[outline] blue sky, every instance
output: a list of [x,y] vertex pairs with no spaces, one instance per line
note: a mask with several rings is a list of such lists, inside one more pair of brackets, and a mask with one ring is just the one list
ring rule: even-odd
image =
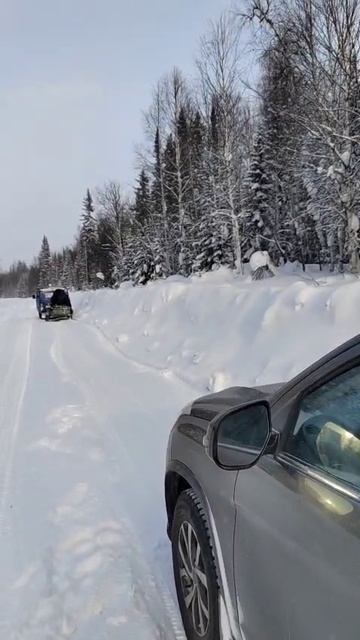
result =
[[0,163],[1,203],[0,210],[0,263],[4,268],[14,259],[30,259],[38,250],[42,235],[46,233],[54,249],[72,241],[79,219],[83,194],[88,186],[92,188],[108,179],[118,179],[126,186],[131,185],[134,177],[134,146],[142,140],[142,113],[149,105],[153,86],[162,75],[176,65],[187,74],[192,74],[199,38],[206,30],[210,19],[216,19],[222,10],[230,5],[230,0],[2,0],[0,7],[0,118],[1,126]]

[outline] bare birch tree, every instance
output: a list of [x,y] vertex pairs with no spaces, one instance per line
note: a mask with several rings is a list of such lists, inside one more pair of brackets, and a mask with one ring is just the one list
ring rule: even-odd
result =
[[227,14],[223,14],[217,23],[213,24],[208,35],[202,39],[198,66],[201,78],[205,107],[211,104],[217,119],[217,147],[214,153],[216,164],[216,173],[213,178],[215,191],[216,209],[211,213],[218,218],[230,221],[232,237],[235,267],[239,272],[242,268],[242,244],[241,195],[242,153],[242,138],[247,120],[247,114],[242,106],[239,85],[239,31],[231,17]]

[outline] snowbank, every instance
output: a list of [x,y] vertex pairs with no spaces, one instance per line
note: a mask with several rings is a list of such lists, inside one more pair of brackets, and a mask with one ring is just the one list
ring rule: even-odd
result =
[[118,348],[129,359],[176,376],[189,383],[196,393],[208,390],[219,390],[227,386],[237,384],[252,385],[287,380],[326,352],[359,332],[360,281],[352,276],[332,276],[313,271],[312,275],[303,274],[291,265],[271,280],[252,282],[250,277],[241,278],[224,269],[217,272],[189,279],[174,277],[142,287],[124,286],[117,291],[109,290],[75,294],[74,301],[79,318],[97,326]]

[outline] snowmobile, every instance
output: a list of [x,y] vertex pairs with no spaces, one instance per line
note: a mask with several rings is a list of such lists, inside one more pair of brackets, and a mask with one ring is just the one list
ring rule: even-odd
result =
[[69,319],[73,317],[73,312],[69,296],[67,290],[62,288],[57,288],[55,289],[46,289],[38,290],[35,296],[39,317],[40,319],[44,318],[46,321],[53,320]]

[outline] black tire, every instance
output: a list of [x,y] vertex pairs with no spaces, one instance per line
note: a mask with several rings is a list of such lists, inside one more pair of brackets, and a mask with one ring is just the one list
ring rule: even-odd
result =
[[[185,632],[188,640],[219,640],[220,636],[219,621],[219,591],[214,559],[206,517],[200,501],[195,492],[189,489],[181,494],[176,505],[171,532],[173,564],[177,595]],[[183,559],[190,545],[190,556],[194,556],[191,562],[191,571],[186,571]],[[195,555],[199,545],[200,554],[196,565]],[[185,538],[190,532],[190,544],[186,545]],[[199,598],[205,605],[205,610],[200,607]],[[202,624],[199,615],[199,609],[202,609]],[[204,573],[206,578],[206,587],[204,583]],[[208,613],[208,618],[205,613],[206,609]],[[190,572],[193,577],[189,577]],[[194,597],[190,597],[195,592]]]

